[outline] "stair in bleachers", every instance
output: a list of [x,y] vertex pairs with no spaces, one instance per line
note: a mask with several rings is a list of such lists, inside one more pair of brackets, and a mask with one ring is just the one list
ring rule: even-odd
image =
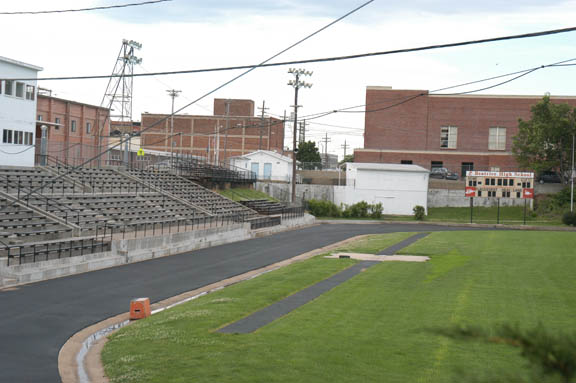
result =
[[265,199],[259,199],[257,200],[246,200],[240,201],[240,203],[256,211],[260,214],[265,215],[271,215],[282,214],[285,207],[285,205],[281,203]]

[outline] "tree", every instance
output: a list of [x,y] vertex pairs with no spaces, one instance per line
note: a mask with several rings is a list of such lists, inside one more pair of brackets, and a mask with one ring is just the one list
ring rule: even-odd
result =
[[317,169],[322,167],[321,162],[321,157],[315,142],[309,141],[307,142],[303,142],[298,145],[298,152],[297,150],[296,158],[301,164],[302,169],[310,170],[311,169]]
[[354,154],[351,154],[344,156],[343,161],[342,159],[339,163],[339,165],[341,165],[348,162],[354,162]]
[[516,159],[521,167],[533,169],[537,172],[552,170],[557,172],[563,182],[567,182],[571,165],[571,154],[572,136],[575,132],[574,124],[576,115],[576,111],[567,104],[555,104],[550,101],[550,96],[546,94],[540,102],[531,108],[532,115],[530,120],[526,121],[519,119],[519,130],[513,141],[512,149]]

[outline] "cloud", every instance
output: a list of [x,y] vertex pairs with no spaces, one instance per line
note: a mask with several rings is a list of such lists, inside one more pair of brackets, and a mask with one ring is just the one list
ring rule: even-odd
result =
[[[242,17],[248,15],[271,16],[292,16],[325,17],[334,18],[342,15],[363,4],[363,0],[354,1],[346,0],[317,0],[313,1],[295,0],[216,0],[206,1],[174,0],[169,2],[130,8],[100,12],[103,16],[134,23],[193,22],[213,22],[231,17]],[[377,0],[350,18],[349,22],[355,23],[376,22],[391,18],[395,14],[399,13],[408,14],[423,14],[423,13],[448,15],[496,12],[502,13],[517,12],[530,8],[547,7],[565,4],[566,0],[549,0],[544,3],[540,0],[487,0],[481,1],[441,0],[417,0],[399,1]],[[96,5],[110,5],[118,3],[110,0],[99,0]]]

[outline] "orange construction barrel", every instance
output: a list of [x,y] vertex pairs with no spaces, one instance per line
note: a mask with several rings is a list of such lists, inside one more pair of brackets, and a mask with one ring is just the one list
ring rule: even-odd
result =
[[132,320],[142,319],[150,316],[151,314],[150,302],[149,298],[139,298],[131,300],[130,305],[130,314],[129,319]]

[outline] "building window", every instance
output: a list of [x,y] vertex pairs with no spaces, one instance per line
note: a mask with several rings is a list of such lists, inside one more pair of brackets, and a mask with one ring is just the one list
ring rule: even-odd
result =
[[73,120],[71,122],[71,132],[76,132],[76,122],[77,121]]
[[90,122],[86,122],[86,134],[90,134],[92,129],[92,126]]
[[21,82],[16,82],[16,97],[20,98],[24,98],[25,88],[25,84]]
[[12,142],[13,131],[12,130],[4,129],[3,132],[3,143],[6,143],[11,144]]
[[413,161],[411,160],[401,160],[401,164],[413,164]]
[[456,149],[457,145],[457,133],[458,127],[448,126],[446,127],[442,127],[441,130],[441,138],[440,147],[443,148],[452,149]]
[[43,116],[42,115],[38,115],[37,118],[38,121],[43,121]]
[[33,145],[33,133],[29,132],[25,132],[25,142],[24,144],[29,146]]
[[489,127],[489,144],[488,146],[489,150],[506,150],[506,127]]
[[14,81],[10,80],[6,80],[5,83],[5,94],[8,95],[13,95],[14,91]]
[[26,99],[29,100],[34,100],[35,98],[35,87],[31,85],[26,85]]
[[58,117],[56,117],[55,120],[55,124],[59,124],[54,127],[56,129],[54,130],[59,130],[60,128],[61,119]]
[[432,169],[437,168],[442,168],[443,166],[443,162],[441,161],[431,161],[431,167]]

